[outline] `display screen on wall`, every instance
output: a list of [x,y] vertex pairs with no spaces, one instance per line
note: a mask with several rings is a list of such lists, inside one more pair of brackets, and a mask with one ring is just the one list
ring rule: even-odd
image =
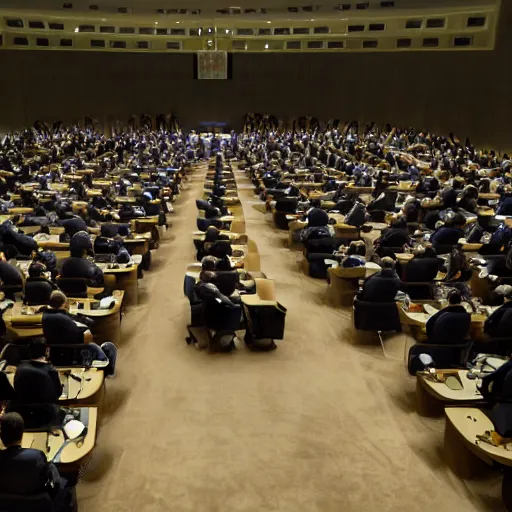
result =
[[228,57],[227,52],[221,51],[199,51],[197,54],[197,79],[218,79],[223,80],[228,79]]

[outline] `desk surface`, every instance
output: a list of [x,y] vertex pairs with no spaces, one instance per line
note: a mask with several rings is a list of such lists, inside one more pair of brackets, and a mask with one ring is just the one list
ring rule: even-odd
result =
[[433,380],[427,375],[419,374],[417,378],[421,384],[427,391],[431,395],[440,400],[448,402],[462,402],[481,401],[483,398],[481,394],[477,389],[477,385],[480,381],[476,379],[472,380],[468,379],[468,370],[459,370],[457,373],[463,387],[461,390],[453,390],[444,382],[437,382]]
[[478,454],[481,452],[483,456],[507,466],[512,466],[512,448],[511,444],[496,447],[486,443],[478,441],[477,435],[482,435],[487,431],[493,431],[494,427],[489,417],[481,410],[476,408],[456,407],[447,407],[445,410],[446,418],[461,435],[474,453]]
[[[75,463],[79,461],[84,457],[91,453],[95,445],[97,425],[97,407],[89,407],[87,408],[79,408],[81,416],[81,420],[87,416],[87,424],[88,432],[81,445],[72,442],[63,449],[58,458],[53,462],[67,464]],[[65,442],[64,435],[61,429],[56,430],[52,430],[52,434],[48,435],[48,432],[25,432],[22,441],[22,447],[27,448],[38,448],[45,452],[48,460],[53,460],[59,450]],[[49,450],[44,449],[48,446]]]
[[[57,367],[61,382],[64,386],[63,393],[59,399],[61,401],[85,400],[95,395],[100,390],[104,380],[104,371],[97,368],[75,368]],[[13,385],[16,367],[7,367],[6,374],[11,385]],[[78,381],[69,375],[71,374],[82,380]]]

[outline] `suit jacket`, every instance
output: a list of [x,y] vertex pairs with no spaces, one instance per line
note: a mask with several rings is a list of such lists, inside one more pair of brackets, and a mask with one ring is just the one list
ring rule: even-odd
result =
[[102,287],[104,283],[104,278],[102,270],[96,265],[85,258],[73,257],[69,257],[63,261],[60,274],[65,278],[83,278],[89,280],[90,286],[97,287]]
[[429,343],[437,344],[456,345],[464,343],[469,331],[471,323],[471,316],[462,305],[451,305],[441,310],[433,316],[427,322],[426,327]]
[[402,287],[402,283],[395,271],[385,269],[365,279],[363,286],[363,298],[362,300],[370,302],[394,302],[396,294]]
[[505,303],[490,316],[489,316],[484,325],[484,332],[493,338],[503,338],[508,337],[512,338],[512,301]]
[[19,446],[12,446],[4,450],[0,450],[0,494],[12,494],[25,495],[38,494],[44,492],[49,481],[53,481],[53,474],[52,465],[48,463],[45,454],[39,450],[22,448]]

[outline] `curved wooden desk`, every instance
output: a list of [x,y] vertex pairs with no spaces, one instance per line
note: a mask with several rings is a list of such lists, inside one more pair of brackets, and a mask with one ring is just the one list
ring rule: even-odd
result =
[[472,380],[467,378],[468,370],[437,370],[436,375],[447,376],[451,375],[458,376],[463,389],[459,390],[453,390],[444,382],[439,382],[434,380],[427,375],[418,373],[416,383],[416,400],[417,412],[423,416],[433,416],[441,414],[445,405],[461,405],[482,402],[483,398],[477,387],[479,380],[476,379]]
[[[97,422],[98,411],[96,407],[89,407],[85,408],[79,408],[82,422],[87,423],[87,434],[80,446],[72,442],[63,449],[58,459],[53,462],[60,464],[79,465],[87,456],[91,454],[96,442]],[[31,448],[44,447],[48,445],[50,449],[46,453],[47,459],[51,461],[65,442],[64,436],[62,430],[52,430],[52,434],[48,435],[48,432],[25,432],[22,439],[22,447],[27,448]],[[83,422],[86,416],[88,421]]]
[[[96,368],[56,367],[60,379],[64,386],[64,392],[59,399],[59,403],[82,403],[91,399],[100,392],[104,382],[104,370]],[[11,385],[13,385],[16,367],[8,367],[5,372]],[[70,376],[70,373],[82,379],[81,381],[77,381]]]
[[128,267],[121,264],[119,269],[108,269],[106,264],[102,264],[98,263],[97,266],[102,269],[103,273],[106,275],[113,275],[116,281],[115,286],[115,290],[124,290],[124,301],[126,305],[138,305],[138,264],[135,263]]
[[[72,299],[72,304],[69,309],[71,313],[81,313],[95,320],[91,330],[95,341],[99,344],[107,341],[111,341],[115,344],[120,342],[121,336],[121,309],[125,292],[122,290],[115,290],[112,295],[116,300],[116,304],[113,309],[106,310],[96,309],[98,310],[91,309],[91,304],[99,302],[93,299]],[[3,314],[3,319],[7,330],[14,339],[38,336],[42,336],[43,332],[42,327],[42,313],[38,313],[40,306],[36,306],[27,308],[28,314],[23,313],[24,308],[22,304],[18,302]],[[78,304],[84,305],[82,309],[78,309]]]

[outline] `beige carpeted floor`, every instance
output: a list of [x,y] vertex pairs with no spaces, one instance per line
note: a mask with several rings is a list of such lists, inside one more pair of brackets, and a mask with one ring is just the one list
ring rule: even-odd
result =
[[[154,253],[153,269],[140,282],[142,303],[123,319],[123,334],[116,378],[109,383],[95,455],[78,489],[81,512],[165,511],[184,512],[316,512],[415,511],[458,512],[502,510],[499,475],[492,471],[481,481],[464,483],[451,474],[442,460],[444,420],[420,418],[414,411],[414,380],[407,376],[402,361],[384,357],[380,346],[352,346],[350,314],[325,304],[326,282],[305,277],[298,266],[299,254],[286,249],[286,232],[277,232],[254,206],[256,199],[244,174],[236,173],[250,237],[257,241],[262,258],[262,270],[276,280],[279,300],[288,308],[286,339],[270,354],[252,354],[243,347],[230,355],[208,355],[184,344],[190,308],[182,290],[185,265],[195,260],[191,234],[195,227],[195,199],[200,196],[205,171],[197,172],[177,202],[172,227],[160,249]],[[391,355],[400,360],[400,349]]]

